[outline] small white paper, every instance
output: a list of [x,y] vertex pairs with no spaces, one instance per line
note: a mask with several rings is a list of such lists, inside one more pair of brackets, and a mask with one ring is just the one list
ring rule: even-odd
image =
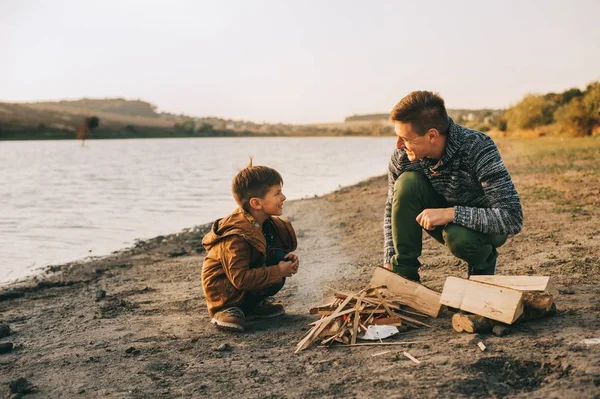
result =
[[581,342],[588,345],[593,345],[600,344],[600,338],[593,338],[589,339],[585,339]]
[[370,325],[364,333],[358,335],[357,338],[364,340],[369,340],[376,341],[387,338],[396,334],[400,332],[396,326],[382,325]]

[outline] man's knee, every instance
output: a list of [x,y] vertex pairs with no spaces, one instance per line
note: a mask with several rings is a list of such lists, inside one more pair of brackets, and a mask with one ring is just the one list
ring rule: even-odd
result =
[[423,185],[429,183],[428,179],[422,173],[413,171],[409,171],[401,174],[396,180],[394,186],[394,197],[398,198],[415,193],[415,190]]
[[476,232],[468,228],[450,222],[444,229],[443,236],[445,244],[454,256],[464,259],[478,252],[481,248],[482,244]]

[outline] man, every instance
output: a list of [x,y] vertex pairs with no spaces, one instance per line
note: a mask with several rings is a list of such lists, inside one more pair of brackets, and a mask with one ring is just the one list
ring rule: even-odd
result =
[[438,94],[426,91],[414,91],[402,99],[391,112],[390,118],[394,123],[397,137],[396,148],[391,157],[388,174],[388,192],[384,220],[384,266],[400,275],[412,280],[420,281],[418,270],[422,246],[422,229],[449,249],[451,253],[468,264],[468,274],[494,274],[498,253],[496,249],[505,243],[509,234],[516,234],[521,230],[523,221],[521,204],[517,193],[494,142],[486,134],[457,125],[447,114],[443,100]]

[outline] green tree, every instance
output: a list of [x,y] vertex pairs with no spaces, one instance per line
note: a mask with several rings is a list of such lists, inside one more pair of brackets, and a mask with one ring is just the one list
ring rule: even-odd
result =
[[539,126],[546,125],[553,122],[553,113],[555,106],[554,101],[545,98],[545,96],[531,94],[528,95],[516,105],[508,109],[505,115],[508,130],[525,129],[531,129]]
[[590,135],[594,127],[598,121],[585,105],[585,101],[580,97],[578,97],[573,99],[568,103],[559,108],[555,113],[555,118],[557,123],[562,126],[565,131],[571,135],[576,136],[581,136]]

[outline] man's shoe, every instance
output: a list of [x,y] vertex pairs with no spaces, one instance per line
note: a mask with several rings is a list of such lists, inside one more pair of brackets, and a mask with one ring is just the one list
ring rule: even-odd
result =
[[280,316],[286,313],[284,307],[280,302],[276,302],[273,297],[267,297],[260,302],[256,307],[249,312],[249,318],[254,319],[267,318],[271,318]]
[[469,276],[476,275],[494,275],[495,273],[495,264],[484,269],[477,269],[469,266]]
[[244,331],[246,325],[245,320],[246,320],[244,312],[239,308],[235,307],[231,307],[218,312],[214,316],[211,321],[211,323],[216,325],[218,328],[227,330],[238,331]]

